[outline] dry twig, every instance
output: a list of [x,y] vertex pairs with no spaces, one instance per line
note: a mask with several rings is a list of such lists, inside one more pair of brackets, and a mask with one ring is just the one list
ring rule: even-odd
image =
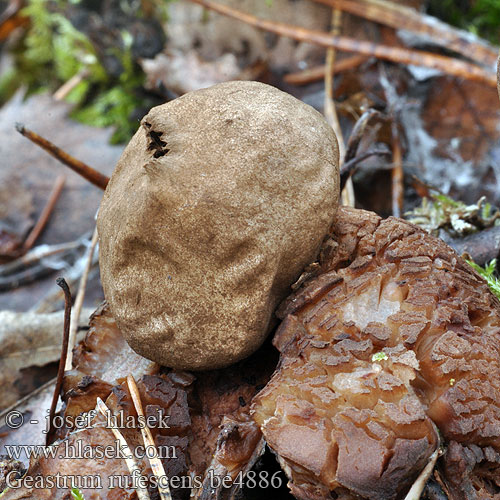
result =
[[13,261],[0,265],[0,277],[8,276],[23,271],[28,267],[39,262],[43,259],[58,254],[63,254],[63,257],[75,249],[83,243],[79,240],[63,244],[49,245],[40,245]]
[[52,273],[54,270],[42,263],[41,263],[26,269],[25,269],[15,274],[6,277],[0,276],[0,292],[12,290],[27,285]]
[[348,139],[344,164],[340,167],[340,188],[343,189],[348,180],[354,171],[357,164],[371,156],[378,155],[386,155],[387,151],[378,149],[370,151],[362,155],[358,156],[357,151],[367,125],[372,118],[383,116],[380,112],[374,109],[367,109],[357,121]]
[[[49,292],[40,302],[36,304],[30,309],[32,312],[45,313],[52,312],[60,307],[61,295],[60,290],[55,289]],[[84,255],[71,267],[66,272],[66,279],[71,286],[75,286],[82,275],[86,262],[86,255]],[[91,272],[89,274],[89,279],[93,278],[93,271],[98,267],[96,266],[97,260],[95,256],[93,257]]]
[[145,447],[153,452],[152,454],[148,453],[148,457],[154,474],[158,482],[158,489],[162,500],[172,500],[167,477],[163,466],[159,458],[154,440],[150,430],[146,423],[146,421],[139,392],[134,378],[130,373],[127,377],[127,383],[133,402],[136,411],[139,417],[142,421],[140,427]]
[[[63,297],[62,296],[61,290],[56,287],[52,290],[51,290],[40,302],[31,308],[32,312],[44,313],[51,312],[59,308],[58,302],[60,302]],[[87,254],[85,251],[84,254],[77,258],[76,262],[65,270],[65,274],[66,280],[70,286],[75,286],[83,274],[87,261]],[[92,271],[96,266],[98,259],[95,254],[92,260]],[[88,240],[83,243],[88,247],[90,241]]]
[[358,148],[368,124],[372,119],[376,117],[381,118],[383,117],[382,113],[372,108],[370,108],[362,114],[360,118],[357,121],[350,135],[347,143],[346,156],[345,161],[346,163],[352,160],[356,157]]
[[62,386],[64,374],[65,361],[67,356],[69,335],[69,330],[71,318],[71,303],[72,299],[70,290],[64,278],[57,278],[56,281],[57,285],[61,287],[64,293],[65,297],[64,322],[63,333],[63,340],[61,356],[59,364],[58,372],[51,405],[49,412],[49,426],[46,438],[46,444],[49,445],[54,433],[53,423],[58,400]]
[[66,178],[62,175],[57,177],[54,187],[44,208],[37,222],[25,240],[22,248],[23,254],[30,250],[44,229],[57,202],[64,186]]
[[[335,67],[336,51],[334,47],[328,47],[326,55],[326,66],[327,70],[324,76],[325,93],[324,110],[324,114],[327,121],[334,131],[337,137],[339,148],[339,163],[342,164],[345,156],[345,145],[342,132],[337,115],[334,99],[333,79]],[[341,24],[341,11],[334,9],[332,12],[331,29],[331,33],[335,36],[339,35]]]
[[92,238],[91,244],[88,250],[87,256],[87,260],[81,279],[74,305],[74,311],[70,327],[69,338],[69,345],[65,365],[65,370],[71,370],[72,368],[73,347],[74,347],[84,299],[89,272],[92,265],[93,257],[98,238],[97,228],[95,229]]
[[393,167],[391,175],[392,193],[392,212],[395,217],[401,217],[403,211],[404,195],[404,174],[402,160],[402,152],[400,139],[397,124],[393,119],[392,130],[393,162]]
[[437,460],[440,454],[440,449],[438,448],[431,456],[428,463],[419,476],[409,491],[404,500],[419,500],[421,496],[427,482],[430,477],[435,466]]
[[391,174],[392,212],[395,217],[401,217],[403,211],[404,195],[404,185],[403,154],[401,144],[401,139],[399,129],[399,116],[403,109],[404,101],[399,97],[395,87],[389,78],[383,65],[380,65],[380,82],[384,90],[389,111],[392,141],[393,163],[393,168]]
[[498,50],[482,40],[473,38],[470,33],[450,26],[434,17],[423,14],[409,7],[385,0],[313,0],[316,2],[328,5],[371,21],[391,27],[397,30],[402,29],[424,35],[434,43],[458,53],[467,58],[490,67],[495,66],[498,54]]
[[[327,70],[327,64],[288,74],[284,76],[284,82],[295,85],[305,85],[324,78]],[[335,73],[339,74],[356,68],[368,60],[365,56],[360,56],[354,55],[335,62]]]
[[300,27],[262,19],[210,0],[189,0],[214,11],[241,21],[260,29],[272,32],[279,35],[289,37],[299,41],[311,43],[326,47],[334,47],[339,50],[361,54],[367,56],[402,64],[429,67],[454,76],[484,83],[497,89],[497,81],[495,71],[485,68],[450,57],[434,54],[427,52],[387,46],[359,40],[342,36],[336,36],[314,30],[310,30]]
[[58,101],[64,100],[73,89],[78,85],[86,78],[90,75],[88,69],[84,69],[76,74],[63,84],[53,95],[54,99]]
[[358,164],[367,159],[373,156],[386,156],[392,154],[388,149],[379,147],[361,154],[344,163],[340,171],[340,190],[344,189],[347,180],[351,177],[355,170]]
[[7,6],[4,10],[0,16],[0,41],[6,40],[11,33],[18,27],[27,24],[27,18],[20,16],[20,11],[23,6],[23,0],[10,0]]
[[104,190],[109,182],[109,178],[91,167],[73,157],[46,139],[34,132],[28,129],[21,124],[16,124],[17,131],[46,151],[62,163],[67,166],[93,184],[98,187]]
[[[86,239],[83,237],[75,241],[67,243],[55,245],[40,245],[18,258],[5,264],[0,265],[0,291],[11,290],[30,283],[49,274],[61,269],[65,261],[64,259],[71,258],[80,251],[80,247],[86,246]],[[57,295],[63,299],[63,293],[57,286]],[[38,312],[50,312],[55,309],[45,309]],[[71,276],[75,273],[71,269],[68,274]],[[67,279],[72,283],[71,278]],[[78,267],[78,262],[74,265]],[[55,254],[58,258],[54,258]]]
[[[334,99],[333,81],[335,68],[336,52],[335,48],[331,47],[327,49],[326,60],[326,70],[324,79],[325,87],[325,94],[324,113],[327,121],[335,132],[337,138],[339,149],[339,163],[342,167],[345,157],[345,144],[341,127],[339,122]],[[341,204],[354,207],[355,202],[353,185],[350,176],[341,192]],[[332,13],[331,31],[332,35],[337,36],[340,34],[341,28],[342,15],[341,11],[333,8]]]
[[7,6],[0,16],[0,25],[1,25],[9,20],[13,17],[18,14],[19,11],[22,7],[23,1],[21,0],[10,0]]
[[[141,472],[127,443],[124,437],[116,427],[112,426],[111,430],[120,445],[120,450],[127,465],[128,470],[132,476],[136,475],[140,478]],[[138,481],[137,488],[135,488],[139,500],[150,500],[150,497],[146,488],[142,487],[141,481]],[[99,396],[97,399],[97,408],[106,419],[110,413],[109,409]]]
[[56,180],[54,187],[49,196],[49,198],[40,215],[37,221],[24,241],[24,242],[17,241],[9,248],[5,248],[0,256],[5,261],[16,261],[24,256],[32,247],[43,231],[48,222],[64,186],[65,178],[64,176],[59,176]]

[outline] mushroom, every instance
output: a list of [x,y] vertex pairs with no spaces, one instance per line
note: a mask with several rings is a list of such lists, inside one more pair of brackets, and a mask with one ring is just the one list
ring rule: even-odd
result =
[[299,499],[363,498],[383,500],[402,498],[438,448],[441,434],[452,451],[444,463],[450,490],[457,491],[457,472],[467,464],[468,485],[482,480],[485,492],[498,489],[478,468],[500,478],[500,473],[500,447],[500,304],[483,280],[449,246],[406,221],[394,218],[383,220],[371,212],[337,207],[339,178],[337,146],[334,134],[320,115],[306,105],[272,87],[254,82],[231,82],[194,92],[151,111],[124,152],[107,188],[97,221],[101,242],[101,273],[105,294],[118,325],[131,347],[143,356],[173,368],[199,370],[228,366],[257,350],[273,325],[272,314],[294,281],[319,255],[319,262],[302,275],[296,292],[282,303],[276,315],[282,320],[273,341],[281,354],[279,364],[268,385],[253,399],[252,416],[290,479],[291,492]]
[[[500,493],[500,319],[500,303],[482,278],[445,243],[407,222],[393,217],[383,220],[374,213],[342,207],[338,212],[332,236],[335,250],[321,260],[318,274],[280,306],[278,314],[283,320],[274,337],[274,343],[281,353],[280,363],[270,382],[253,400],[253,416],[290,479],[292,492],[299,499],[332,499],[330,493],[379,500],[401,499],[439,444],[436,425],[446,441],[474,448],[478,461],[489,473],[484,490]],[[456,490],[457,469],[470,476],[475,463],[469,468],[458,469],[459,458],[446,468],[456,477],[447,476],[452,488]],[[484,480],[477,476],[475,485]],[[477,498],[459,495],[455,498]]]
[[335,134],[317,111],[286,93],[263,83],[241,81],[225,83],[190,93],[150,111],[122,155],[107,187],[99,212],[97,223],[100,241],[100,264],[103,289],[117,323],[131,347],[145,357],[172,368],[198,370],[224,367],[248,356],[262,344],[273,324],[273,312],[305,267],[314,261],[320,246],[333,221],[338,203],[338,149]]

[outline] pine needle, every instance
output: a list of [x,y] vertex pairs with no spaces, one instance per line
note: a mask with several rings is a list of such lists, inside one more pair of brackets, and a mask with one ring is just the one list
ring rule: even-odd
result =
[[145,419],[140,396],[134,377],[130,374],[127,377],[128,386],[137,414],[142,420],[141,426],[140,426],[144,444],[147,450],[153,451],[152,455],[148,451],[147,455],[149,459],[152,470],[157,479],[160,496],[162,500],[172,500],[167,477],[163,465],[158,457],[157,449],[153,437]]
[[[118,441],[120,445],[120,450],[122,450],[123,457],[127,465],[127,467],[132,476],[137,473],[138,478],[141,474],[140,470],[128,445],[125,439],[118,429],[111,426],[111,430]],[[110,412],[110,411],[106,404],[102,401],[100,397],[97,397],[97,408],[106,419]],[[136,489],[137,495],[139,500],[150,500],[150,498],[147,489],[142,487],[138,484]]]

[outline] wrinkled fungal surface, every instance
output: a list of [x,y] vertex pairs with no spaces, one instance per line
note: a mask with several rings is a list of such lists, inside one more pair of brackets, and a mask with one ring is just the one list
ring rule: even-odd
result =
[[[439,444],[437,425],[447,445],[451,440],[456,446],[449,453],[445,478],[451,485],[467,475],[468,486],[480,480],[486,496],[471,496],[471,486],[468,493],[456,493],[455,498],[498,498],[487,494],[500,493],[498,454],[500,450],[500,304],[480,277],[442,241],[428,235],[412,224],[393,218],[383,220],[371,212],[342,208],[339,212],[329,247],[323,253],[318,273],[282,304],[278,313],[283,320],[273,341],[281,353],[280,365],[269,383],[253,402],[254,417],[291,480],[291,491],[297,498],[322,499],[354,494],[356,498],[384,500],[402,498]],[[461,446],[475,446],[476,458],[465,460]],[[474,477],[476,462],[490,473]]]
[[474,444],[461,444],[451,441],[443,458],[443,472],[446,479],[448,491],[448,498],[452,500],[498,500],[500,496],[500,453],[491,446],[481,447]]

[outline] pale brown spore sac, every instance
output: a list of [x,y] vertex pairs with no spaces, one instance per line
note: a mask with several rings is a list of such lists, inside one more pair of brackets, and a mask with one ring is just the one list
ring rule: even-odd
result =
[[254,417],[290,477],[292,493],[299,498],[331,498],[330,492],[349,492],[364,498],[386,500],[402,497],[438,445],[437,426],[446,440],[500,450],[500,304],[483,280],[442,241],[428,235],[415,226],[395,218],[383,220],[371,212],[341,208],[333,232],[334,243],[328,255],[323,256],[319,273],[286,301],[278,311],[283,320],[273,342],[281,352],[280,366],[270,382],[254,401]]
[[249,356],[258,349],[274,326],[274,309],[287,296],[290,286],[316,257],[334,219],[338,203],[339,179],[337,141],[331,127],[316,110],[280,90],[258,82],[237,81],[224,83],[193,92],[150,110],[124,152],[109,182],[100,207],[97,223],[100,241],[100,269],[104,293],[118,326],[129,344],[137,353],[162,365],[177,369],[206,370],[227,367]]

